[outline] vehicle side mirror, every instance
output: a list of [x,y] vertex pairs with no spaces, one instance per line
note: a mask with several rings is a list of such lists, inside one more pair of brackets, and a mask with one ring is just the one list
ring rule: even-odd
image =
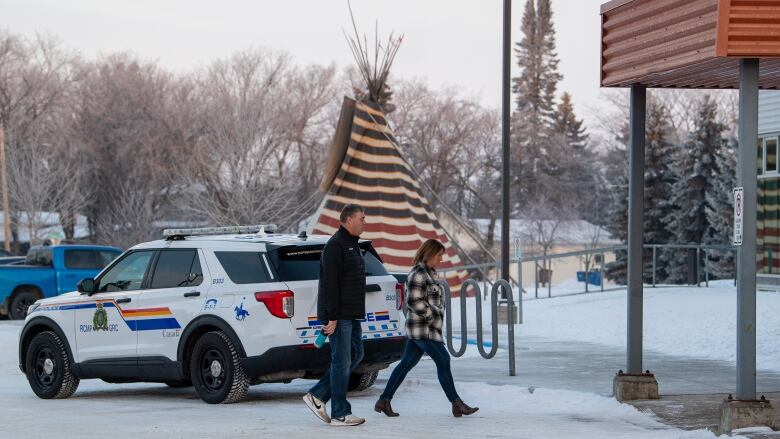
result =
[[95,280],[91,278],[85,278],[80,281],[77,286],[78,292],[82,293],[91,294],[95,292],[96,286]]

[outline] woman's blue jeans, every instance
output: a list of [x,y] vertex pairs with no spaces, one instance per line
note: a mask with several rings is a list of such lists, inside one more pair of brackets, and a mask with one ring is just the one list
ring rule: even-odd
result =
[[444,344],[440,342],[429,340],[425,340],[407,339],[405,350],[402,358],[391,374],[386,387],[383,393],[380,397],[382,399],[391,400],[394,394],[409,372],[419,361],[423,354],[428,354],[436,365],[439,382],[447,397],[450,402],[460,399],[455,389],[454,382],[451,371],[450,362],[450,356]]

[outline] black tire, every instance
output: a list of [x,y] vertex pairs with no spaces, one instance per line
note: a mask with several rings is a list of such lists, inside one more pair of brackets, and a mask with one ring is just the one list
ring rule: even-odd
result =
[[165,383],[168,387],[175,388],[183,388],[192,387],[193,383],[189,380],[182,380],[180,381],[166,381]]
[[247,393],[250,383],[240,363],[240,356],[231,339],[224,333],[220,331],[213,331],[205,334],[198,339],[193,349],[190,362],[191,380],[197,393],[202,400],[210,404],[233,403],[243,400]]
[[70,397],[76,390],[80,382],[79,378],[73,374],[65,343],[55,332],[46,331],[38,334],[32,339],[27,349],[25,369],[28,381],[34,393],[42,399],[60,399]]
[[378,370],[374,371],[359,374],[351,374],[350,377],[348,387],[348,391],[352,391],[359,392],[367,389],[371,387],[375,382],[377,378],[378,374]]
[[11,301],[9,309],[9,318],[13,320],[20,320],[25,319],[28,307],[40,298],[36,290],[27,289],[19,292],[15,295]]

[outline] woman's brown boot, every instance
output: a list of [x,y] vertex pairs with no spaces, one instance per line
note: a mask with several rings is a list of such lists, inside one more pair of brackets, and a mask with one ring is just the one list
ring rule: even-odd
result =
[[474,413],[479,410],[478,406],[473,408],[467,405],[461,400],[457,398],[452,404],[452,410],[453,416],[457,417],[461,417],[463,415],[470,415]]
[[399,416],[399,413],[394,412],[391,406],[390,400],[384,399],[379,399],[375,404],[375,411],[379,413],[383,413],[389,417],[395,417]]

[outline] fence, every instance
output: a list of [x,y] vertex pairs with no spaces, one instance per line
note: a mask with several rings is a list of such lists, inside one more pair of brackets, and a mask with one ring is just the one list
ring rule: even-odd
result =
[[[528,256],[520,258],[513,258],[509,261],[513,267],[509,283],[514,286],[523,285],[523,293],[529,294],[525,287],[529,282],[518,282],[518,279],[524,279],[524,273],[532,273],[531,282],[535,299],[540,297],[540,286],[547,289],[546,294],[548,298],[553,296],[553,270],[549,269],[557,261],[575,260],[574,264],[568,262],[561,265],[584,265],[584,278],[581,291],[567,290],[566,294],[588,293],[593,291],[591,285],[595,286],[597,291],[607,291],[623,288],[623,286],[614,284],[607,289],[604,270],[607,260],[607,255],[611,255],[613,260],[617,259],[617,253],[627,251],[627,246],[621,245],[553,254]],[[695,253],[694,280],[687,284],[699,286],[703,281],[708,287],[712,274],[709,257],[715,252],[737,252],[733,246],[689,244],[676,245],[670,244],[646,244],[644,248],[651,251],[650,286],[658,287],[658,256],[663,252],[670,253],[682,251]],[[483,284],[481,291],[487,293],[488,289],[499,277],[500,262],[480,263],[440,269],[441,273],[452,271],[468,271]],[[576,276],[574,272],[565,273],[557,279]],[[528,271],[527,264],[532,264],[533,271]]]
[[[498,311],[501,306],[506,306],[509,374],[515,376],[515,340],[513,319],[515,315],[519,324],[523,322],[523,294],[530,294],[523,287],[523,263],[534,263],[534,297],[539,299],[540,267],[552,267],[552,261],[568,258],[577,258],[585,261],[586,274],[599,272],[599,292],[626,288],[622,286],[605,288],[604,268],[607,254],[628,250],[626,246],[612,246],[593,249],[548,255],[542,255],[511,259],[516,266],[516,278],[511,280],[518,288],[513,288],[511,283],[497,278],[499,262],[476,264],[440,269],[440,273],[457,270],[471,272],[479,275],[481,279],[470,278],[462,284],[459,295],[460,307],[460,346],[456,351],[453,340],[453,314],[451,290],[446,282],[440,282],[445,294],[446,341],[449,352],[457,358],[465,353],[468,343],[468,321],[467,290],[472,287],[475,291],[476,331],[476,346],[481,356],[486,359],[491,359],[497,354],[499,343],[499,328]],[[695,252],[695,269],[694,282],[689,283],[700,287],[702,274],[698,269],[703,268],[704,283],[708,286],[710,278],[709,256],[711,252],[718,251],[722,252],[737,251],[733,246],[703,245],[662,245],[648,244],[643,247],[652,251],[652,260],[651,271],[652,287],[656,287],[659,250],[670,251],[680,251]],[[490,352],[485,351],[484,336],[483,302],[488,296],[488,285],[490,285],[490,325],[491,333]],[[547,298],[552,297],[552,272],[548,272],[547,287]],[[584,290],[580,292],[567,292],[567,294],[580,294],[589,293],[589,277],[584,277]],[[598,265],[598,271],[592,270],[591,261]],[[489,278],[491,273],[495,275],[494,279]],[[702,255],[705,262],[702,267]],[[516,292],[519,299],[515,301]]]

